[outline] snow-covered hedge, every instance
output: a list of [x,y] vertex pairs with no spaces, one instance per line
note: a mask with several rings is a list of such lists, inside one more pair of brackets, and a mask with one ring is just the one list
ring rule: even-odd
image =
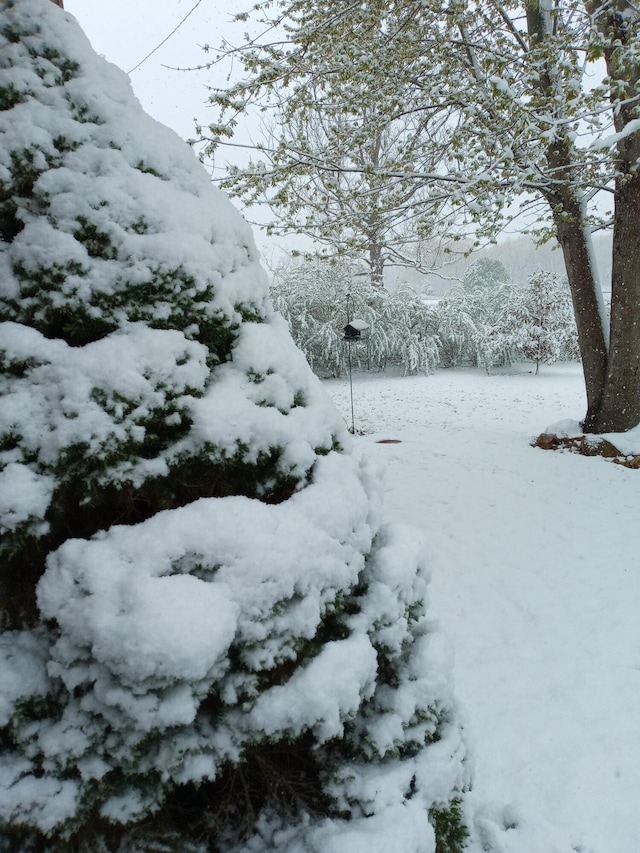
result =
[[510,285],[502,284],[498,286],[480,287],[468,290],[461,286],[452,288],[436,307],[437,329],[442,367],[485,364],[488,368],[495,364],[509,363],[513,357],[511,349],[493,337],[494,331],[499,328],[507,312],[513,291]]
[[410,287],[401,287],[391,293],[373,288],[365,282],[354,278],[347,267],[319,262],[295,266],[277,274],[270,290],[274,305],[287,321],[293,338],[319,376],[340,376],[346,371],[349,350],[343,339],[343,327],[355,315],[369,324],[370,337],[367,343],[351,347],[351,358],[361,367],[383,370],[390,365],[401,365],[405,373],[431,372],[436,368],[466,365],[483,366],[488,370],[518,361],[532,361],[537,365],[579,358],[577,335],[570,294],[566,282],[555,274],[537,270],[524,288],[514,288],[502,263],[481,259],[470,267],[461,283],[435,304],[429,304]]
[[483,267],[476,271],[474,264],[460,286],[452,289],[436,306],[437,329],[442,367],[468,364],[483,365],[488,371],[494,366],[507,365],[516,361],[534,361],[537,373],[540,364],[579,359],[577,332],[570,293],[566,281],[553,273],[537,270],[524,288],[514,288],[500,273],[499,269]]
[[348,346],[343,340],[343,328],[354,316],[365,321],[370,326],[370,336],[366,345],[350,346],[353,361],[379,371],[391,364],[401,365],[405,373],[432,372],[438,364],[438,347],[433,332],[434,319],[432,311],[412,288],[402,287],[391,293],[371,287],[367,282],[354,278],[347,267],[318,262],[304,264],[290,268],[276,276],[271,291],[275,307],[287,319],[293,338],[314,370],[321,376],[340,376],[346,369],[349,355]]
[[124,75],[94,54],[72,17],[47,0],[6,0],[0,8],[0,394],[0,849],[5,853],[133,853],[137,851],[352,851],[420,853],[461,850],[459,799],[468,783],[464,745],[441,641],[429,619],[424,545],[414,533],[382,522],[379,481],[351,455],[345,426],[272,308],[249,228],[210,182],[185,142],[143,114]]

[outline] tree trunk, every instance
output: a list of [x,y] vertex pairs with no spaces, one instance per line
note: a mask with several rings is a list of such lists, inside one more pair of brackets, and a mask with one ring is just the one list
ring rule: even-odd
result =
[[574,309],[587,398],[587,410],[582,426],[587,433],[596,431],[597,418],[602,403],[608,366],[608,345],[603,301],[592,249],[591,234],[587,223],[582,200],[572,185],[572,147],[565,135],[561,134],[547,149],[546,156],[547,164],[555,179],[554,183],[542,192],[551,209],[557,237],[562,251]]
[[380,289],[384,289],[383,275],[384,271],[384,259],[381,245],[375,237],[369,237],[369,263],[371,283],[373,287]]
[[552,208],[557,237],[562,251],[574,309],[587,396],[587,411],[582,428],[588,432],[595,431],[596,419],[602,403],[607,372],[608,358],[601,294],[591,248],[591,236],[585,223],[580,203],[566,186],[561,194],[562,202],[555,194],[546,197]]
[[[640,250],[640,175],[624,175],[618,179],[616,193],[612,269],[611,336],[608,368],[602,403],[594,424],[594,432],[622,432],[640,424]],[[640,142],[634,141],[633,148],[640,149]],[[640,156],[639,150],[634,157]]]
[[[556,130],[556,137],[547,149],[546,158],[549,173],[554,179],[541,191],[550,206],[558,240],[562,250],[574,308],[587,397],[587,412],[581,427],[587,432],[597,431],[598,418],[603,399],[608,365],[608,346],[602,296],[592,250],[591,237],[586,220],[584,205],[579,191],[573,186],[573,145],[560,125]],[[553,33],[556,22],[550,4],[532,0],[526,0],[527,27],[532,48],[543,45]],[[542,63],[538,85],[545,98],[552,100],[561,82],[552,63],[546,60]]]
[[640,251],[640,176],[636,168],[640,158],[640,134],[637,130],[628,132],[631,122],[637,121],[637,95],[640,78],[640,65],[634,50],[633,33],[640,23],[640,13],[624,0],[608,2],[585,2],[586,8],[592,16],[597,30],[609,42],[604,54],[611,85],[615,130],[622,135],[617,143],[611,295],[611,336],[609,360],[602,403],[594,422],[594,432],[622,432],[640,424]]

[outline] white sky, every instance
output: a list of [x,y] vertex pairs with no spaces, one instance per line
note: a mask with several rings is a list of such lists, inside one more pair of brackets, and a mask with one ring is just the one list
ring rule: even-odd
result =
[[[206,43],[218,47],[224,33],[232,39],[235,32],[241,38],[243,25],[230,25],[234,12],[243,8],[242,0],[202,0],[186,21],[140,68],[130,74],[132,85],[145,110],[186,138],[194,136],[195,119],[206,122],[208,118],[206,82],[223,82],[220,71],[215,81],[215,70],[206,74],[175,71],[164,66],[181,67],[198,65],[207,59],[200,46]],[[164,40],[196,4],[195,0],[112,0],[65,0],[65,9],[76,17],[97,52],[128,72]]]

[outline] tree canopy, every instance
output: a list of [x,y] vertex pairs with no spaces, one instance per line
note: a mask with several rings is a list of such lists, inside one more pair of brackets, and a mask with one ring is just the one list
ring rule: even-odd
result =
[[[255,15],[263,24],[263,36],[222,51],[222,56],[238,58],[245,70],[244,78],[225,90],[212,90],[212,101],[222,109],[221,120],[204,133],[214,147],[234,130],[242,113],[255,106],[267,110],[295,104],[315,91],[332,91],[333,82],[349,78],[349,91],[362,99],[374,91],[377,108],[365,136],[409,114],[422,130],[408,156],[403,152],[393,164],[359,170],[391,183],[419,187],[413,197],[414,221],[442,233],[454,222],[459,237],[461,217],[476,238],[493,237],[513,214],[513,203],[522,196],[544,235],[556,237],[562,249],[577,322],[588,404],[583,428],[596,432],[628,429],[640,421],[640,341],[637,333],[640,298],[640,259],[628,247],[638,244],[640,181],[636,167],[640,144],[638,125],[638,13],[627,4],[564,0],[560,4],[480,2],[386,2],[346,3],[324,0],[314,3],[284,2],[256,4]],[[608,222],[614,229],[611,325],[607,324],[591,247],[591,230]],[[279,142],[278,160],[310,170],[339,169],[342,164],[325,152],[324,160],[289,146],[285,138]],[[356,126],[348,141],[353,146],[364,143],[363,127]],[[612,211],[604,212],[596,203],[603,194],[612,198]],[[269,179],[278,180],[278,171],[266,168]]]
[[[401,24],[393,10],[371,3],[363,30],[364,41],[352,46],[353,34],[349,18],[340,14],[321,47],[322,55],[308,56],[314,42],[304,44],[304,63],[317,63],[312,72],[295,60],[296,70],[277,78],[276,66],[291,59],[289,52],[267,51],[273,64],[269,69],[257,53],[240,53],[248,69],[256,62],[266,77],[258,88],[243,82],[230,98],[217,90],[213,97],[222,107],[236,109],[241,90],[250,102],[253,96],[263,98],[271,119],[263,127],[263,138],[256,146],[256,157],[245,168],[231,167],[220,185],[249,204],[266,200],[275,218],[266,228],[269,233],[303,233],[322,243],[326,254],[367,263],[374,286],[381,286],[384,267],[389,264],[421,267],[420,243],[432,235],[447,197],[427,193],[425,184],[398,174],[398,170],[435,173],[446,151],[439,141],[440,125],[447,117],[437,116],[428,122],[417,104],[410,108],[405,90],[401,107],[389,86],[380,86],[380,68],[389,65],[389,50],[402,52],[408,49],[404,35],[397,31],[390,40],[390,30]],[[208,142],[206,151],[213,151],[221,139],[212,132],[228,135],[229,125],[199,131]],[[366,68],[365,73],[352,74],[356,56]]]

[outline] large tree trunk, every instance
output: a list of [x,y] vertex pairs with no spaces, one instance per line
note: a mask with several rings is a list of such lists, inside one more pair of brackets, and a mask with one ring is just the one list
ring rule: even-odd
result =
[[[594,423],[594,432],[618,432],[627,430],[640,423],[640,179],[640,175],[620,177],[617,181],[613,246],[611,316],[611,339],[608,368],[602,403]],[[639,150],[640,144],[637,140],[632,147]],[[638,150],[635,159],[640,155]]]
[[634,30],[640,24],[640,14],[625,0],[586,2],[586,7],[593,17],[596,27],[609,43],[604,53],[612,89],[615,129],[621,135],[617,144],[611,295],[611,335],[609,361],[602,403],[594,422],[594,432],[625,432],[640,423],[640,179],[636,166],[640,160],[640,131],[629,132],[630,123],[638,120],[637,95],[640,78],[640,67],[632,43]]
[[582,205],[571,190],[567,181],[558,191],[545,195],[552,209],[557,238],[563,253],[565,267],[572,297],[587,396],[587,412],[583,422],[583,429],[587,432],[595,432],[598,415],[602,404],[608,365],[608,352],[602,298],[591,245],[591,235],[585,223]]
[[557,237],[562,250],[573,303],[587,396],[587,412],[583,422],[583,427],[586,432],[594,431],[597,416],[602,403],[608,359],[606,341],[602,319],[599,289],[593,264],[593,257],[590,246],[591,236],[583,224],[576,222],[556,222]]
[[592,248],[592,240],[582,199],[573,186],[572,175],[572,145],[563,132],[558,130],[558,136],[548,148],[546,154],[547,164],[554,180],[542,193],[550,206],[557,237],[562,251],[574,309],[587,398],[587,410],[582,426],[587,433],[596,431],[597,420],[602,403],[608,367],[608,346],[606,322],[601,289]]
[[[542,193],[550,206],[558,240],[562,249],[574,308],[587,397],[587,412],[582,425],[585,432],[602,431],[601,416],[610,366],[606,325],[601,291],[594,260],[583,200],[573,181],[574,148],[560,124],[556,130],[556,137],[546,150],[546,161],[552,179]],[[525,5],[529,38],[532,48],[542,45],[553,35],[556,24],[551,3],[540,0],[526,0]],[[541,65],[538,85],[544,97],[552,100],[562,83],[552,62],[545,60]]]

